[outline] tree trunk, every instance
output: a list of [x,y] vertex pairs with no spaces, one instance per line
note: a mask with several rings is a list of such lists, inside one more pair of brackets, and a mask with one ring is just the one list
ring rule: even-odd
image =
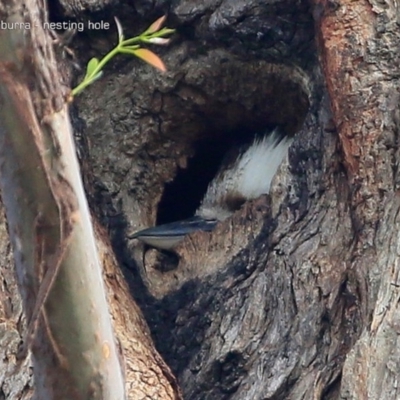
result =
[[[0,3],[0,20],[6,25],[0,29],[0,163],[1,167],[0,182],[19,286],[27,322],[27,329],[12,324],[12,331],[20,328],[23,338],[22,344],[17,351],[15,338],[9,337],[13,348],[5,350],[11,354],[11,367],[6,372],[5,381],[14,367],[17,375],[29,365],[25,357],[31,349],[35,394],[37,399],[125,399],[125,383],[122,371],[123,354],[130,357],[127,380],[131,382],[133,366],[135,387],[128,391],[137,398],[155,392],[157,398],[180,398],[174,379],[148,339],[147,327],[139,311],[129,299],[122,306],[130,305],[131,318],[136,322],[133,332],[126,322],[123,307],[114,308],[115,331],[124,327],[119,349],[115,340],[107,303],[100,260],[111,279],[119,281],[115,262],[107,253],[106,241],[100,237],[96,246],[93,227],[82,183],[69,120],[67,97],[63,95],[49,35],[44,30],[48,11],[43,5],[31,0],[22,4],[15,2]],[[124,299],[128,294],[124,285],[119,285],[119,298]],[[18,394],[6,387],[7,395],[26,396],[25,387],[24,392]],[[4,312],[4,319],[14,321],[15,314]],[[151,384],[139,380],[143,375],[154,380]],[[132,335],[128,341],[122,342],[129,330]],[[133,342],[138,339],[140,344],[133,350]],[[14,288],[16,283],[6,282]],[[4,280],[11,278],[5,274]]]
[[0,3],[0,20],[8,25],[0,30],[0,101],[1,105],[0,142],[0,182],[14,256],[16,272],[28,323],[23,344],[17,354],[16,368],[31,349],[36,395],[42,399],[86,399],[89,395],[94,399],[123,399],[125,391],[122,372],[107,306],[103,280],[87,203],[83,188],[69,121],[67,103],[63,101],[59,75],[55,65],[54,54],[42,26],[46,12],[33,1],[27,1],[23,7],[15,2]]
[[[120,19],[127,35],[136,33],[167,11],[168,26],[178,29],[172,45],[159,51],[169,71],[162,75],[135,59],[121,57],[74,102],[72,116],[89,203],[100,222],[109,230],[114,251],[133,298],[137,301],[148,323],[156,347],[177,378],[185,399],[397,399],[398,349],[398,218],[400,202],[398,196],[399,64],[397,13],[396,3],[325,1],[304,2],[247,0],[204,2],[185,0],[170,2],[143,0],[139,2],[63,2],[52,10],[52,18],[75,17],[86,26],[85,32],[76,36],[72,44],[76,58],[82,66],[92,57],[102,56],[116,44],[116,30],[96,31],[88,29],[88,21]],[[288,157],[275,178],[270,194],[248,203],[211,233],[201,232],[188,236],[176,250],[177,257],[146,249],[135,241],[127,241],[128,232],[193,215],[228,146],[246,141],[275,125],[296,136]],[[133,348],[143,342],[163,375],[177,394],[174,379],[153,349],[144,324],[118,269],[106,273],[113,316],[128,321],[127,315],[138,315],[137,324],[114,322],[122,344],[130,340],[135,325],[141,327]],[[134,371],[128,387],[129,399],[141,398],[134,391]],[[16,331],[18,318],[13,314],[7,333]],[[137,355],[130,353],[125,356],[127,368]],[[23,398],[28,384],[11,398]],[[96,14],[80,14],[84,8]]]

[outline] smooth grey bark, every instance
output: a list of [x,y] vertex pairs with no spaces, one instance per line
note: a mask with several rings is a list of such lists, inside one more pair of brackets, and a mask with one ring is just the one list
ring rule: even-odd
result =
[[50,39],[42,28],[46,13],[43,4],[33,1],[21,2],[8,2],[0,4],[0,20],[13,24],[29,24],[30,28],[3,29],[0,33],[0,85],[1,103],[0,148],[1,168],[0,181],[18,278],[28,322],[28,330],[17,358],[24,360],[28,351],[32,350],[36,398],[41,399],[85,399],[89,397],[101,399],[124,399],[124,382],[111,324],[91,220],[79,171],[68,115],[68,105],[62,94]]

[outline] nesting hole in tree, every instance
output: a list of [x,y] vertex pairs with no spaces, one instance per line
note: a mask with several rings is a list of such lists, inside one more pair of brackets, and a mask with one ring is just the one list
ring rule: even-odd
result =
[[[254,79],[254,85],[249,88],[249,81],[241,93],[241,85],[233,80],[228,91],[225,85],[223,96],[218,90],[218,84],[227,85],[219,80],[211,82],[209,88],[202,86],[198,93],[193,87],[180,89],[186,96],[193,98],[193,107],[189,110],[191,123],[191,131],[178,132],[175,137],[188,142],[187,148],[189,156],[185,168],[179,168],[172,182],[165,184],[163,194],[158,205],[157,216],[157,225],[187,218],[193,215],[199,206],[209,184],[218,171],[222,161],[229,150],[233,147],[237,147],[252,142],[256,134],[263,134],[277,127],[287,135],[294,135],[302,126],[309,107],[309,102],[304,85],[294,81],[291,76],[278,68],[271,73],[260,73],[265,71],[252,70],[253,76],[249,75],[248,80]],[[196,101],[196,95],[201,96],[202,102]],[[235,74],[231,74],[231,79],[235,78]],[[196,130],[196,120],[198,125]]]
[[166,183],[162,198],[159,204],[157,216],[157,224],[168,223],[193,216],[200,204],[209,184],[217,173],[221,164],[229,149],[243,145],[251,141],[254,136],[255,132],[240,130],[236,130],[216,137],[203,139],[194,144],[194,156],[189,159],[186,168],[179,168],[175,178],[171,183]]

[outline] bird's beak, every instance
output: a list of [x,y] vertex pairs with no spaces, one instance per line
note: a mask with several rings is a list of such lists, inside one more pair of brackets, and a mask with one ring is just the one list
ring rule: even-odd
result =
[[128,236],[129,239],[137,239],[153,247],[165,250],[171,250],[183,240],[186,235],[198,231],[212,231],[218,221],[214,220],[207,220],[196,216],[191,218],[146,229],[140,231]]

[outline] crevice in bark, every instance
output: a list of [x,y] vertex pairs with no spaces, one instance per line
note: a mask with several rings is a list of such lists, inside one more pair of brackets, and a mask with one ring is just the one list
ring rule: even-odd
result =
[[[269,76],[270,83],[266,88],[266,95],[246,108],[242,106],[248,95],[246,88],[237,88],[231,84],[223,103],[202,91],[201,86],[189,87],[181,85],[178,92],[181,96],[190,93],[194,96],[191,112],[194,116],[192,141],[188,144],[188,135],[176,136],[176,141],[172,145],[172,153],[178,153],[180,148],[186,147],[186,154],[179,155],[183,165],[170,165],[171,173],[174,177],[172,181],[165,184],[161,181],[159,185],[164,188],[157,210],[156,223],[165,223],[192,216],[199,205],[209,183],[215,175],[224,157],[230,149],[246,144],[252,141],[256,134],[260,134],[279,126],[286,134],[293,135],[303,122],[308,109],[309,100],[306,92],[307,88],[303,88],[283,75],[276,74]],[[219,89],[217,85],[215,92],[224,90],[223,86]],[[197,103],[199,98],[203,98],[201,106]],[[178,112],[178,101],[175,108]]]
[[258,133],[269,131],[274,128],[269,126],[261,128],[256,132],[250,131],[244,127],[233,131],[225,132],[217,137],[208,135],[193,144],[193,148],[194,156],[190,157],[186,165],[181,168],[179,167],[172,182],[165,184],[163,194],[157,208],[157,224],[161,224],[171,222],[190,217],[195,213],[206,191],[208,185],[217,173],[222,161],[232,149],[245,145],[251,142]]

